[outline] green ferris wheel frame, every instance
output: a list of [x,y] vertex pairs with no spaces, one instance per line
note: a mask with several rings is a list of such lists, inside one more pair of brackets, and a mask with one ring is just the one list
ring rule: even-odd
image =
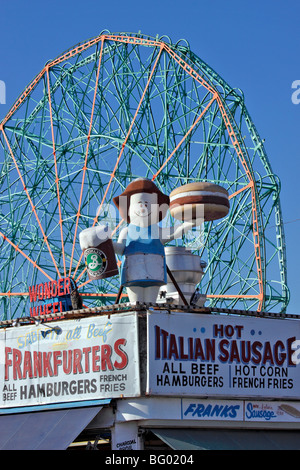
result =
[[164,192],[169,193],[179,185],[195,181],[209,181],[223,185],[229,192],[231,209],[226,219],[205,223],[200,244],[194,244],[199,234],[194,232],[191,246],[207,262],[207,269],[199,287],[207,297],[207,306],[285,312],[289,299],[286,275],[285,243],[280,204],[280,182],[273,173],[263,143],[247,110],[242,92],[232,88],[211,68],[191,51],[187,42],[183,40],[173,44],[167,36],[152,38],[144,35],[103,31],[99,36],[73,47],[47,64],[18,98],[0,125],[1,158],[0,163],[0,314],[2,319],[26,316],[29,312],[28,286],[69,276],[75,279],[86,306],[96,306],[114,302],[119,286],[119,276],[92,283],[88,278],[78,240],[79,231],[89,226],[104,222],[112,224],[115,237],[123,223],[113,211],[112,198],[121,193],[131,180],[142,175],[153,180]]

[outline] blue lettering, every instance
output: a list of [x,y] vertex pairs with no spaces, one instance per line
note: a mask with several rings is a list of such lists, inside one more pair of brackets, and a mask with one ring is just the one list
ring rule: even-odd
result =
[[252,403],[248,403],[246,409],[246,418],[249,419],[255,419],[260,418],[258,419],[263,419],[266,421],[268,421],[277,416],[274,411],[270,410],[256,409],[254,409]]
[[231,418],[235,418],[237,416],[237,412],[240,408],[240,405],[234,405],[236,406],[232,406],[231,409],[230,416]]
[[212,408],[212,406],[210,405],[208,405],[203,412],[202,417],[210,417],[211,412]]
[[187,409],[184,413],[185,416],[190,413],[192,413],[196,405],[197,404],[191,403]]
[[239,409],[240,409],[240,405],[218,405],[212,406],[211,404],[205,405],[201,403],[196,404],[191,402],[184,413],[184,417],[190,414],[194,417],[210,417],[219,416],[225,418],[235,418]]
[[219,416],[220,412],[221,413],[223,406],[224,405],[215,405],[212,411],[212,416]]
[[198,417],[201,417],[203,412],[204,412],[205,408],[206,407],[202,404],[198,404],[196,409],[193,413],[192,416],[195,416],[197,414]]

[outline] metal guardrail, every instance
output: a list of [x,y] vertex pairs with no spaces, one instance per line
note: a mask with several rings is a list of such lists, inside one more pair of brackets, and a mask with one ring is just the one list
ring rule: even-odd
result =
[[108,306],[90,308],[86,308],[78,310],[72,310],[61,313],[58,318],[57,313],[38,316],[31,316],[5,320],[0,322],[0,328],[4,328],[9,327],[43,323],[51,321],[61,321],[69,319],[73,319],[99,315],[109,315],[123,313],[134,311],[141,313],[145,313],[149,310],[162,311],[166,311],[170,314],[173,311],[199,314],[226,315],[253,317],[259,318],[286,319],[300,320],[300,315],[296,314],[250,311],[234,309],[202,307],[200,308],[190,306],[169,304],[170,303],[150,303],[129,302],[125,303],[115,304]]

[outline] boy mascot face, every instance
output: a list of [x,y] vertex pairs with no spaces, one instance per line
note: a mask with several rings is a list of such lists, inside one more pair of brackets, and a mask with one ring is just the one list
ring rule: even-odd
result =
[[129,213],[130,223],[142,227],[146,227],[153,224],[158,222],[158,218],[159,206],[157,202],[157,193],[138,193],[131,195],[130,200]]
[[123,219],[130,223],[143,227],[158,223],[160,221],[166,216],[169,206],[169,196],[163,194],[153,182],[145,178],[138,178],[129,184],[123,193],[119,196],[114,198],[113,200],[119,211]]

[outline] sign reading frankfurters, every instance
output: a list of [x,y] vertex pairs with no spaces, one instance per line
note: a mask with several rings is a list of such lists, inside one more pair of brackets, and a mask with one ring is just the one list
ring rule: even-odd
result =
[[135,313],[127,314],[86,318],[78,320],[69,320],[34,326],[24,326],[0,331],[0,381],[1,385],[0,406],[9,407],[37,404],[52,403],[120,397],[131,397],[140,395],[137,335],[137,319]]
[[184,313],[162,314],[154,313],[148,316],[148,393],[166,395],[213,396],[271,397],[300,398],[299,350],[300,324],[299,320],[281,320],[219,315],[199,315]]

